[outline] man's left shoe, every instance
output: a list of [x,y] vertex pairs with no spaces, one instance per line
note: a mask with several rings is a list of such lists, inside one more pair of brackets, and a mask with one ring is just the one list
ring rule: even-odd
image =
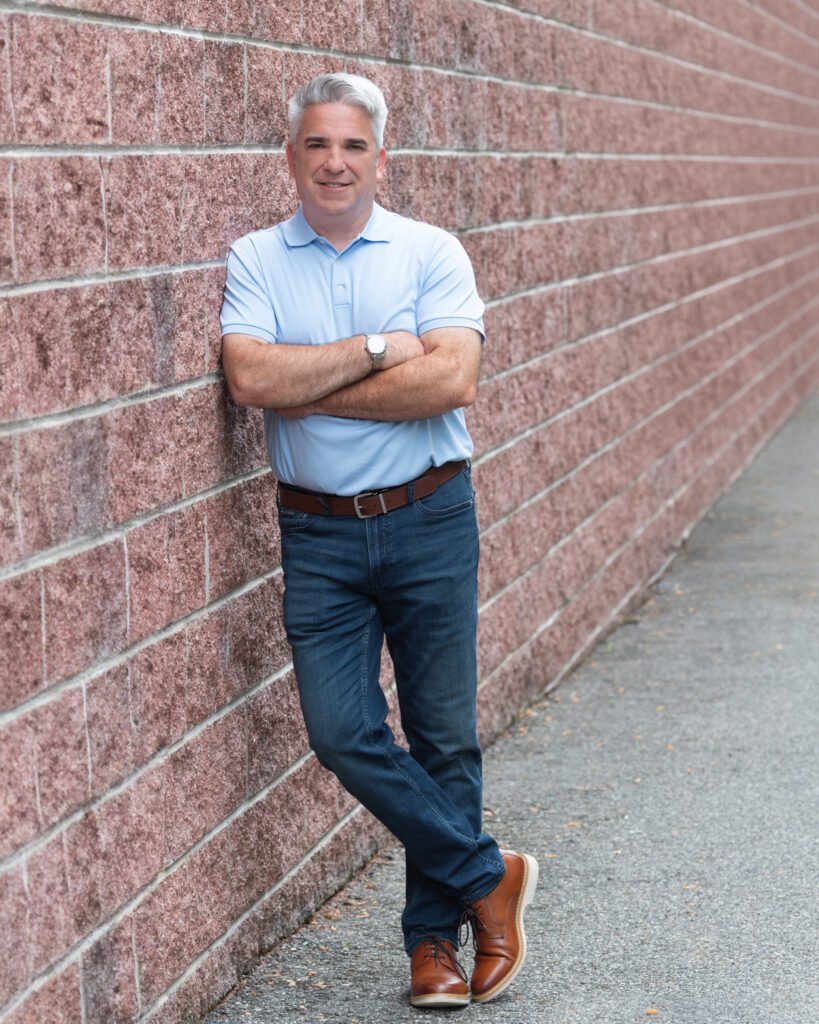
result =
[[486,896],[472,904],[464,914],[473,927],[476,952],[475,965],[471,981],[472,998],[476,1002],[487,1002],[499,995],[508,987],[523,967],[527,950],[523,921],[524,908],[531,903],[538,878],[538,863],[532,856],[508,851],[501,851],[507,869],[500,883]]
[[414,949],[411,958],[411,994],[410,1001],[413,1006],[430,1008],[464,1006],[471,1001],[466,973],[457,958],[456,948],[452,943],[429,935]]

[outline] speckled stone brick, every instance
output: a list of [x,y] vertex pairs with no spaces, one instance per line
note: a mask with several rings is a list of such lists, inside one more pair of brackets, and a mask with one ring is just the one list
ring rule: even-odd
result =
[[121,665],[97,676],[86,684],[86,716],[89,748],[90,770],[91,795],[101,795],[131,770],[134,764],[134,757],[129,686],[129,670],[127,665]]
[[188,725],[186,692],[187,660],[185,633],[180,631],[162,639],[139,651],[129,663],[128,705],[130,712],[129,727],[123,738],[126,744],[130,736],[134,760],[137,765],[145,763],[158,751],[178,740],[184,733]]
[[205,570],[205,533],[204,514],[200,505],[193,505],[177,511],[167,513],[129,531],[127,535],[130,603],[129,638],[133,642],[204,605],[206,597]]
[[261,143],[269,145],[281,145],[286,139],[288,134],[283,87],[284,56],[281,52],[261,47],[248,46],[247,51],[247,103],[245,125],[245,141],[251,143]]
[[6,1018],[7,1024],[76,1024],[82,1017],[82,998],[80,990],[79,973],[76,963],[70,963],[58,973],[28,995],[18,1007]]
[[209,499],[206,504],[206,515],[209,559],[209,592],[212,600],[240,584],[275,568],[280,562],[278,519],[276,509],[276,483],[269,473],[244,482]]
[[271,4],[257,0],[235,0],[225,10],[225,31],[267,41],[298,42],[301,38],[301,13],[299,0],[283,0],[279,3]]
[[106,258],[106,225],[103,207],[103,168],[98,158],[61,156],[57,158],[35,157],[14,162],[12,176],[14,199],[14,247],[17,271],[16,278],[19,282],[104,271]]
[[308,742],[300,707],[296,682],[291,671],[284,677],[273,682],[254,694],[248,703],[248,755],[249,791],[253,793],[260,790],[271,782],[308,749]]
[[180,433],[180,402],[172,396],[115,410],[108,415],[109,457],[109,470],[111,481],[111,513],[114,521],[125,521],[139,513],[171,502],[185,495],[182,465],[187,455],[177,444]]
[[49,681],[58,681],[121,649],[125,644],[126,626],[125,559],[121,541],[111,541],[44,568],[46,649],[46,670]]
[[17,143],[33,145],[97,143],[107,141],[109,133],[105,67],[107,40],[105,30],[98,26],[44,18],[24,16],[11,18],[11,73],[14,81],[13,106]]
[[164,794],[166,829],[166,859],[175,860],[204,834],[220,822],[245,797],[247,790],[246,768],[247,718],[245,709],[240,706],[207,727],[203,732],[174,751],[166,765],[166,782]]
[[81,960],[82,981],[85,1004],[85,1019],[91,1024],[130,1024],[137,1014],[138,1006],[137,988],[132,936],[133,924],[131,917],[126,917],[93,943],[83,954]]
[[35,732],[31,715],[23,715],[5,724],[0,735],[0,817],[4,824],[0,839],[0,856],[5,856],[36,836],[41,827],[37,804],[37,790],[35,770]]
[[138,775],[128,786],[105,800],[89,820],[72,827],[66,839],[69,863],[78,885],[87,875],[90,879],[90,895],[79,908],[98,906],[100,915],[106,917],[155,877],[164,865],[164,829],[163,792],[165,777],[162,766],[155,766]]
[[49,429],[29,432],[20,438],[18,452],[20,488],[20,508],[23,526],[23,550],[27,556],[80,536],[91,536],[102,531],[110,521],[108,505],[109,485],[106,469],[107,445],[104,420],[100,417],[90,417]]
[[206,142],[223,144],[241,142],[245,134],[245,89],[244,48],[238,45],[206,41],[204,53],[204,137]]
[[32,973],[39,973],[45,967],[59,958],[80,935],[71,911],[63,841],[63,834],[58,834],[28,856],[26,863],[26,924],[22,934],[24,944],[27,950],[29,967]]
[[34,733],[33,754],[38,783],[39,805],[43,825],[47,826],[65,815],[88,798],[88,754],[83,693],[81,687],[74,687],[55,696],[52,700],[28,713]]
[[40,572],[32,572],[0,582],[0,634],[2,641],[0,650],[0,708],[7,710],[22,701],[41,686],[43,679],[43,641]]

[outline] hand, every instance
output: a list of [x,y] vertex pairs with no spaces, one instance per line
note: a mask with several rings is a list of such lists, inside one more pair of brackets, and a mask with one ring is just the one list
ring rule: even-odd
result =
[[403,331],[395,331],[384,334],[387,344],[386,354],[380,369],[385,370],[425,354],[424,346],[416,335]]

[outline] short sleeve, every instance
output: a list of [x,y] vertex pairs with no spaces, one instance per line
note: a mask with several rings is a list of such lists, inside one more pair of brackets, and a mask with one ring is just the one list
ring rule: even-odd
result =
[[419,335],[436,328],[450,326],[469,327],[478,331],[484,340],[483,312],[485,307],[478,295],[472,266],[466,251],[458,240],[445,232],[441,232],[441,242],[435,246],[427,268],[417,305],[417,326]]
[[226,282],[220,316],[222,335],[233,333],[242,333],[270,342],[276,342],[278,333],[275,313],[265,285],[256,249],[246,237],[233,245],[228,256]]

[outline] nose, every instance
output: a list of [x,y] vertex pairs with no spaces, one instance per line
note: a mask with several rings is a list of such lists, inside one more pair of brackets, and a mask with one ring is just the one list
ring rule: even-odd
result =
[[338,174],[343,172],[346,166],[343,153],[340,147],[331,147],[327,155],[325,162],[325,167],[329,173]]

